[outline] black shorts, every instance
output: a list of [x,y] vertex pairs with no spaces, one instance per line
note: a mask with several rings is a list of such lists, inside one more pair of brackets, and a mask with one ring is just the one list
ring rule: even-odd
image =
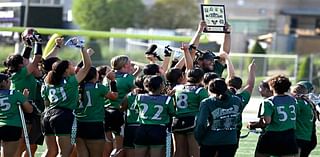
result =
[[124,116],[123,111],[122,113],[119,109],[111,108],[106,108],[105,111],[105,130],[106,132],[111,131],[115,133],[116,135],[120,135],[121,131],[121,127],[123,126],[124,122]]
[[41,112],[35,103],[31,100],[29,100],[29,103],[32,105],[33,109],[32,113],[25,113],[24,111],[24,115],[26,124],[32,124],[33,122],[33,118],[37,116],[39,116],[37,117],[41,116]]
[[137,128],[138,128],[140,124],[127,124],[129,125],[125,125],[124,130],[124,139],[123,144],[124,148],[132,149],[136,148],[134,146],[134,142],[136,135]]
[[134,141],[135,146],[137,147],[146,146],[164,146],[166,143],[166,126],[158,125],[145,125],[141,124],[137,129],[136,133],[136,137]]
[[192,133],[193,132],[196,125],[195,118],[195,116],[187,116],[185,117],[174,117],[173,120],[172,125],[172,129],[173,133],[177,133],[182,134]]
[[308,157],[313,149],[315,149],[317,145],[317,139],[316,134],[317,133],[313,132],[311,137],[311,141],[309,141],[297,139],[297,143],[299,148],[300,148],[300,157]]
[[29,134],[30,144],[33,144],[42,145],[44,140],[44,137],[42,133],[41,126],[41,117],[37,115],[34,115],[31,120],[31,131],[30,129]]
[[290,155],[297,154],[298,152],[298,146],[296,142],[295,134],[293,129],[288,130],[279,132],[270,131],[266,131],[265,134],[261,135],[261,137],[258,141],[257,146],[257,151],[260,153],[264,154],[280,156],[283,155]]
[[105,138],[104,126],[103,122],[79,122],[78,120],[77,125],[77,137],[85,139],[97,140],[102,139],[104,140]]
[[4,142],[17,141],[19,140],[22,134],[22,129],[21,127],[9,126],[1,126],[0,129],[0,140],[3,140]]
[[62,135],[66,135],[71,134],[72,127],[74,119],[74,114],[73,116],[72,110],[63,108],[54,108],[44,112],[42,123],[42,128],[45,136],[46,135],[53,135],[57,136]]
[[234,157],[236,153],[237,147],[236,143],[235,145],[222,145],[210,146],[204,145],[200,146],[200,157],[207,157],[211,156],[218,157]]

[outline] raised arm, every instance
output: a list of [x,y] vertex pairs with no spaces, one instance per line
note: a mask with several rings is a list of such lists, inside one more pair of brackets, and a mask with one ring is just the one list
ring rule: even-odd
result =
[[64,38],[58,38],[56,39],[55,40],[55,45],[52,49],[48,54],[47,56],[44,56],[44,59],[47,59],[52,57],[56,57],[59,51],[62,47],[64,42]]
[[223,51],[227,53],[228,54],[230,53],[231,49],[231,34],[230,36],[231,29],[229,24],[227,22],[225,28],[225,29],[227,32],[226,34],[225,32],[224,39],[223,46],[222,46],[220,51]]
[[255,82],[255,75],[256,69],[256,65],[254,60],[251,60],[253,61],[249,64],[248,68],[249,72],[249,74],[248,78],[247,83],[244,88],[243,90],[246,90],[251,94],[253,90]]
[[235,70],[231,60],[229,56],[226,52],[221,52],[219,56],[224,59],[227,66],[227,75],[226,80],[228,80],[232,79],[235,75]]
[[92,65],[91,59],[88,53],[93,53],[89,51],[93,51],[94,50],[90,48],[88,49],[87,49],[83,47],[80,48],[83,64],[83,65],[80,69],[76,75],[76,78],[79,83],[84,79],[90,69],[90,68]]
[[172,50],[173,49],[169,48],[169,45],[165,47],[164,50],[164,57],[165,57],[163,62],[162,64],[162,68],[164,72],[167,72],[170,67],[169,68],[171,60]]
[[189,46],[188,44],[184,44],[183,42],[181,49],[183,50],[184,56],[184,61],[186,66],[186,70],[189,70],[193,68],[193,60],[189,51]]
[[[36,74],[35,76],[37,77],[38,75],[41,76],[41,74],[39,70],[38,69],[38,65],[42,59],[42,40],[40,34],[35,30],[31,28],[28,28],[23,32],[21,37],[24,42],[25,46],[23,50],[22,55],[24,59],[24,62],[27,68],[27,70],[29,74],[31,73]],[[31,54],[32,48],[32,43],[34,43],[34,54],[33,61],[30,63],[29,64],[29,59]]]
[[[203,31],[207,26],[205,22],[206,21],[201,20],[199,23],[197,30],[195,34],[189,44],[190,45],[190,49],[189,50],[191,55],[192,61],[195,57],[196,53],[196,48],[200,47],[199,46],[200,40],[201,35]],[[184,56],[183,59],[182,57],[176,65],[175,68],[180,68],[180,69],[185,65],[184,62],[185,64]]]

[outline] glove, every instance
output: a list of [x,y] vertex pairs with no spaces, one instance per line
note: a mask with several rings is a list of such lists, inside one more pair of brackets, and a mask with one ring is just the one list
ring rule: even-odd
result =
[[84,46],[84,41],[79,39],[75,37],[70,39],[65,43],[66,46],[78,48],[83,48]]
[[169,45],[167,45],[168,46],[165,46],[164,52],[165,56],[164,54],[165,57],[170,57],[173,50],[170,48],[169,49]]
[[42,42],[42,38],[40,34],[36,31],[32,33],[34,34],[32,36],[34,41],[38,42]]
[[262,129],[266,127],[266,126],[263,122],[261,118],[259,121],[253,121],[248,123],[247,128],[250,129],[262,128]]

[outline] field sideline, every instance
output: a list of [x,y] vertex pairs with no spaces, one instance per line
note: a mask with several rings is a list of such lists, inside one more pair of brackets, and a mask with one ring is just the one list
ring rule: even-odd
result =
[[[240,139],[240,145],[236,155],[236,157],[253,157],[256,145],[258,138],[259,135],[252,133],[246,138]],[[256,118],[258,106],[262,99],[259,97],[254,97],[252,98],[251,98],[249,103],[246,107],[243,114],[243,121],[244,125],[243,126],[245,127],[248,121],[252,121],[258,119]],[[313,150],[311,155],[309,156],[312,157],[320,157],[320,151],[319,147],[320,139],[320,124],[318,121],[317,126],[317,133],[318,143],[317,147]],[[40,157],[43,152],[44,152],[45,148],[45,146],[43,146],[37,149],[39,150],[37,151],[35,156],[38,157]],[[243,134],[247,133],[246,132],[246,128],[243,128]]]
[[[256,134],[251,133],[247,138],[241,139],[240,140],[240,145],[236,155],[236,157],[253,157],[254,152],[256,145],[258,137],[258,135]],[[319,140],[320,142],[320,127],[318,127],[317,130],[318,144],[316,148],[315,148],[310,156],[311,157],[320,157]],[[45,146],[43,146],[37,149],[39,150],[37,151],[35,156],[38,157],[40,157],[43,152],[44,152],[45,148]]]

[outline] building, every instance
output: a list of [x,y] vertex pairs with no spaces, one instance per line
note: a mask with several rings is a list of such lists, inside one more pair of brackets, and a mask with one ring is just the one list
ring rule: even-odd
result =
[[[223,0],[209,0],[209,3],[220,4],[224,4],[226,9],[226,14],[228,21],[232,24],[233,40],[237,43],[242,43],[240,42],[251,38],[255,38],[259,35],[269,33],[274,33],[274,41],[272,45],[272,51],[283,52],[308,53],[320,52],[320,49],[316,43],[320,43],[320,4],[319,0],[245,0],[225,1]],[[233,45],[233,51],[244,51],[246,45],[239,44],[241,45]]]

